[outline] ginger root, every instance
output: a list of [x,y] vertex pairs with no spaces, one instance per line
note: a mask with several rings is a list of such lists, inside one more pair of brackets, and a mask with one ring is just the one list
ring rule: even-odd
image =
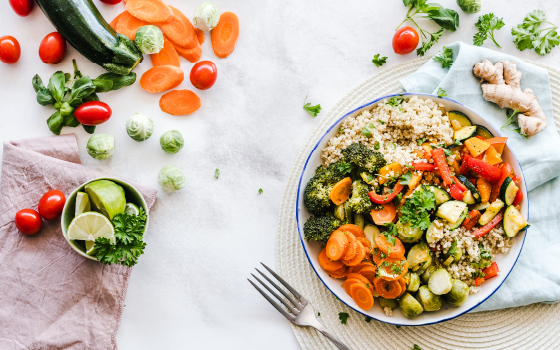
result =
[[547,120],[532,90],[528,88],[522,91],[520,85],[522,73],[518,71],[514,62],[505,61],[499,62],[494,65],[489,60],[485,60],[474,65],[473,72],[475,76],[481,78],[483,95],[485,101],[494,102],[502,108],[519,109],[518,122],[520,129],[520,133],[524,135],[528,138],[537,134],[545,129],[547,125]]

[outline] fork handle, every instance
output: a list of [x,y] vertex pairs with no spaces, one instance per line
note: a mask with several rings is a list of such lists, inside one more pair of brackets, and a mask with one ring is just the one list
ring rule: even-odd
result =
[[315,328],[333,343],[336,345],[338,349],[345,350],[351,350],[351,349],[340,341],[332,334],[329,331],[322,327],[315,327]]

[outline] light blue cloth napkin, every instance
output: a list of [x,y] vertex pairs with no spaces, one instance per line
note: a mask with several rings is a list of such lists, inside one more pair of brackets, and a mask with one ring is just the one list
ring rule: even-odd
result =
[[486,59],[494,63],[506,60],[515,62],[518,68],[523,74],[521,81],[522,89],[529,87],[533,90],[548,120],[548,125],[545,130],[529,139],[525,139],[515,132],[501,129],[502,134],[508,137],[508,146],[516,155],[523,169],[529,194],[530,207],[529,220],[531,226],[528,230],[523,250],[512,272],[498,291],[473,311],[484,311],[531,304],[538,302],[556,302],[560,300],[560,180],[557,176],[560,175],[560,140],[553,121],[551,90],[547,70],[527,63],[508,55],[481,47],[471,46],[461,42],[457,42],[447,47],[452,48],[454,61],[451,68],[442,68],[441,63],[431,59],[415,72],[399,81],[406,92],[428,93],[436,94],[439,87],[447,91],[447,97],[466,105],[481,115],[498,130],[506,121],[506,110],[483,99],[479,79],[472,74],[474,64]]

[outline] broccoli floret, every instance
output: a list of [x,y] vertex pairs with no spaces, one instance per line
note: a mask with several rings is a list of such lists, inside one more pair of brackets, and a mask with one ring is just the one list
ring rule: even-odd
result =
[[342,180],[345,176],[338,168],[337,163],[333,163],[322,171],[320,171],[310,179],[306,186],[304,193],[304,204],[309,212],[315,215],[321,215],[330,208],[331,204],[330,193],[332,188],[338,181]]
[[377,173],[379,169],[386,165],[386,162],[383,156],[380,152],[373,151],[369,149],[365,146],[359,143],[355,143],[350,145],[345,149],[341,150],[345,161],[352,163],[360,167],[373,174]]
[[352,194],[349,200],[348,204],[351,209],[354,213],[361,214],[365,214],[371,212],[373,205],[370,199],[368,194],[369,190],[369,186],[365,182],[361,180],[355,180],[352,185]]
[[305,239],[308,241],[317,241],[321,242],[326,243],[332,232],[342,225],[342,222],[338,219],[331,213],[328,213],[322,216],[318,216],[310,217],[306,222],[303,227]]

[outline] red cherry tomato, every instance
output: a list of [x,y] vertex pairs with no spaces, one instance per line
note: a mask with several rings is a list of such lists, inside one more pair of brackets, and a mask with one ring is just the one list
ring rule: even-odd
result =
[[33,235],[40,231],[42,227],[42,221],[41,217],[37,211],[30,209],[24,209],[17,212],[15,218],[15,222],[16,226],[21,233],[27,235]]
[[35,1],[33,0],[9,0],[9,2],[14,12],[20,16],[24,17],[28,15],[32,11]]
[[419,42],[419,36],[417,32],[414,28],[410,27],[403,27],[396,32],[393,39],[392,45],[395,53],[400,54],[407,54],[413,51],[417,46]]
[[39,51],[39,55],[42,62],[50,64],[56,64],[61,62],[65,58],[67,48],[65,39],[57,32],[52,32],[43,38],[40,44]]
[[21,54],[21,49],[18,41],[14,37],[10,36],[2,36],[0,39],[0,61],[10,64],[16,63],[19,59]]
[[106,103],[99,101],[90,101],[82,104],[75,110],[74,115],[79,122],[84,125],[94,126],[101,124],[105,122],[110,118],[112,114],[112,110]]
[[190,80],[193,85],[197,88],[201,90],[205,90],[211,88],[214,84],[217,78],[217,70],[216,66],[213,62],[209,61],[202,61],[195,64],[191,70],[190,75]]
[[66,200],[65,195],[61,191],[57,190],[51,190],[43,195],[39,202],[38,206],[38,210],[40,214],[44,219],[49,220],[53,220],[57,219],[61,216]]
[[106,4],[108,4],[112,5],[120,3],[123,0],[99,0],[102,2]]

